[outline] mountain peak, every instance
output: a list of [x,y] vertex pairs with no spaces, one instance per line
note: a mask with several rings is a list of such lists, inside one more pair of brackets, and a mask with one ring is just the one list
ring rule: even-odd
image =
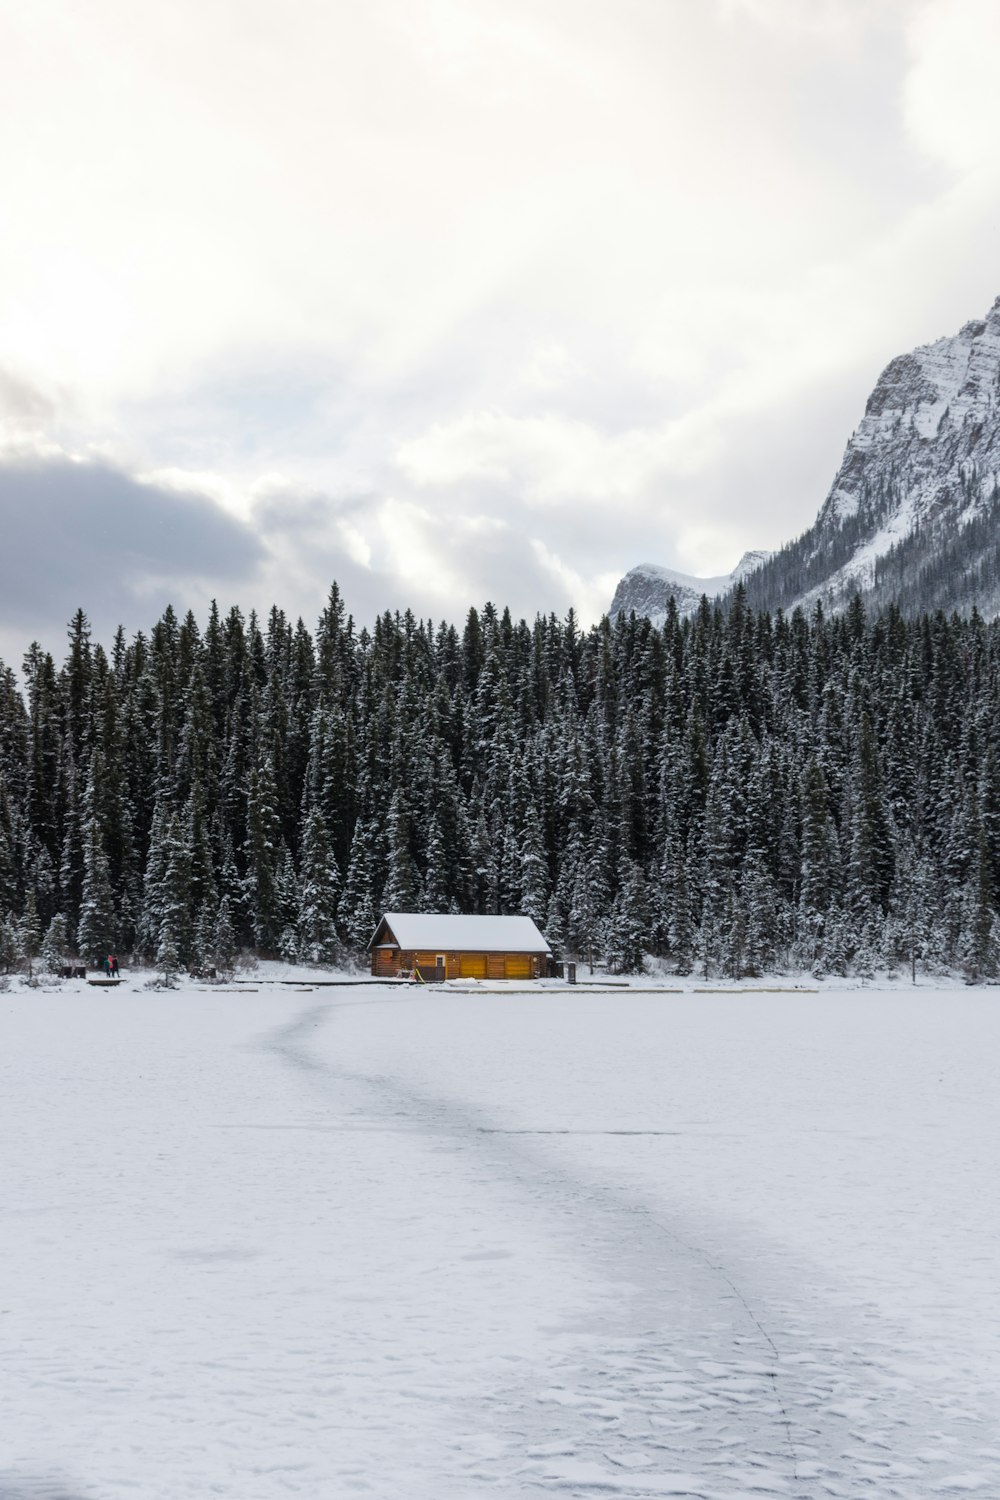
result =
[[753,576],[751,602],[771,608],[822,603],[836,609],[858,591],[880,606],[894,600],[909,609],[968,609],[974,602],[984,614],[1000,614],[1000,539],[997,535],[1000,507],[1000,296],[985,319],[969,320],[957,333],[893,358],[879,377],[814,525]]
[[905,610],[977,608],[989,618],[1000,614],[1000,295],[985,318],[969,320],[955,333],[892,358],[879,376],[814,524],[804,535],[775,554],[748,552],[729,576],[699,579],[648,563],[631,570],[617,586],[611,616],[631,610],[661,622],[672,594],[681,613],[692,613],[703,596],[725,595],[745,578],[749,603],[756,608],[841,607],[858,591],[880,607],[894,600]]
[[707,577],[689,575],[657,564],[643,563],[632,568],[618,584],[609,613],[612,619],[621,614],[635,613],[650,618],[655,625],[661,625],[666,617],[669,600],[673,598],[680,616],[691,614],[696,610],[703,596],[713,599],[725,594],[773,554],[761,551],[747,551],[729,574]]

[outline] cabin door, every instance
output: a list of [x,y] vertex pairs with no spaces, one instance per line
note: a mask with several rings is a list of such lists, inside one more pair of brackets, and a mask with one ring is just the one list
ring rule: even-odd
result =
[[531,957],[527,955],[507,955],[505,967],[506,971],[505,975],[506,979],[530,979],[532,975],[532,968]]

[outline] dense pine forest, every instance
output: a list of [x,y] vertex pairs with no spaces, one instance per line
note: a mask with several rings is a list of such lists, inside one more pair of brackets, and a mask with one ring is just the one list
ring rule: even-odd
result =
[[790,968],[840,974],[889,967],[998,973],[1000,866],[1000,625],[940,614],[907,621],[895,608],[869,619],[857,598],[841,616],[753,613],[739,591],[725,614],[706,603],[687,621],[671,610],[662,629],[634,616],[581,631],[572,615],[516,622],[489,604],[457,627],[389,613],[357,632],[334,586],[314,633],[274,608],[266,621],[213,609],[204,625],[168,610],[149,632],[95,644],[82,610],[72,620],[62,663],[33,644],[19,674],[0,667],[0,971],[117,951],[165,968],[228,969],[240,950],[327,963],[361,954],[382,909],[529,913],[558,953],[632,972],[653,954],[677,971],[736,976]]

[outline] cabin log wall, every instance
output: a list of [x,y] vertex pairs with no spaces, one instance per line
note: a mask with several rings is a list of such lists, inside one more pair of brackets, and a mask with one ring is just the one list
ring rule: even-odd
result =
[[491,980],[539,979],[547,971],[544,955],[529,953],[487,953],[468,951],[450,951],[404,950],[396,948],[376,947],[371,951],[371,974],[378,978],[396,978],[401,972],[409,973],[416,969],[422,970],[424,979],[436,977],[437,958],[442,955],[445,960],[444,977],[448,979],[481,977]]

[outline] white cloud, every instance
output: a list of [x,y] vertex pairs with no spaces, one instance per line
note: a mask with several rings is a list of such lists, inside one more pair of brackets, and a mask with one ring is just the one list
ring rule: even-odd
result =
[[381,551],[394,574],[406,583],[428,591],[435,597],[444,600],[454,595],[457,583],[450,557],[441,545],[440,528],[431,512],[409,501],[400,501],[390,497],[379,506],[377,515]]
[[251,510],[250,499],[243,487],[231,477],[214,471],[189,469],[178,466],[167,466],[136,475],[140,482],[181,494],[198,493],[209,497],[223,509],[243,519],[248,518]]
[[542,540],[534,537],[531,541],[531,551],[543,570],[557,580],[563,592],[573,603],[578,617],[587,625],[597,621],[607,610],[620,576],[617,571],[600,573],[596,576],[585,576],[569,565]]
[[8,7],[0,59],[0,132],[17,147],[0,150],[0,360],[0,439],[33,453],[102,454],[167,494],[197,492],[254,526],[267,545],[257,577],[291,600],[321,599],[334,569],[348,577],[362,607],[417,601],[461,609],[488,593],[595,610],[611,576],[644,557],[709,574],[727,570],[747,545],[776,545],[810,522],[874,378],[890,356],[980,314],[995,296],[997,96],[990,75],[1000,23],[992,0],[666,0],[613,7],[591,0],[379,0],[357,7],[182,1],[152,10],[119,0],[37,0]]
[[898,18],[901,8],[908,0],[809,0],[805,4],[800,0],[717,0],[721,15],[727,20],[747,20],[780,34],[789,35],[803,34],[821,37],[826,43],[852,41],[871,28],[873,23]]
[[521,381],[531,391],[554,393],[567,388],[585,373],[580,364],[563,345],[557,342],[539,343],[532,351],[521,372]]
[[448,486],[481,481],[522,500],[545,506],[575,505],[582,502],[627,504],[641,499],[651,483],[667,474],[696,472],[708,459],[707,445],[700,440],[700,423],[689,418],[659,428],[606,435],[584,423],[551,415],[521,418],[495,411],[470,413],[449,424],[436,424],[425,434],[401,446],[396,455],[400,470],[418,487]]
[[996,60],[1000,50],[1000,10],[993,0],[933,0],[915,7],[906,32],[911,61],[902,98],[905,123],[922,150],[960,174],[984,168],[994,180],[1000,173],[996,149],[1000,134],[1000,96],[996,81]]

